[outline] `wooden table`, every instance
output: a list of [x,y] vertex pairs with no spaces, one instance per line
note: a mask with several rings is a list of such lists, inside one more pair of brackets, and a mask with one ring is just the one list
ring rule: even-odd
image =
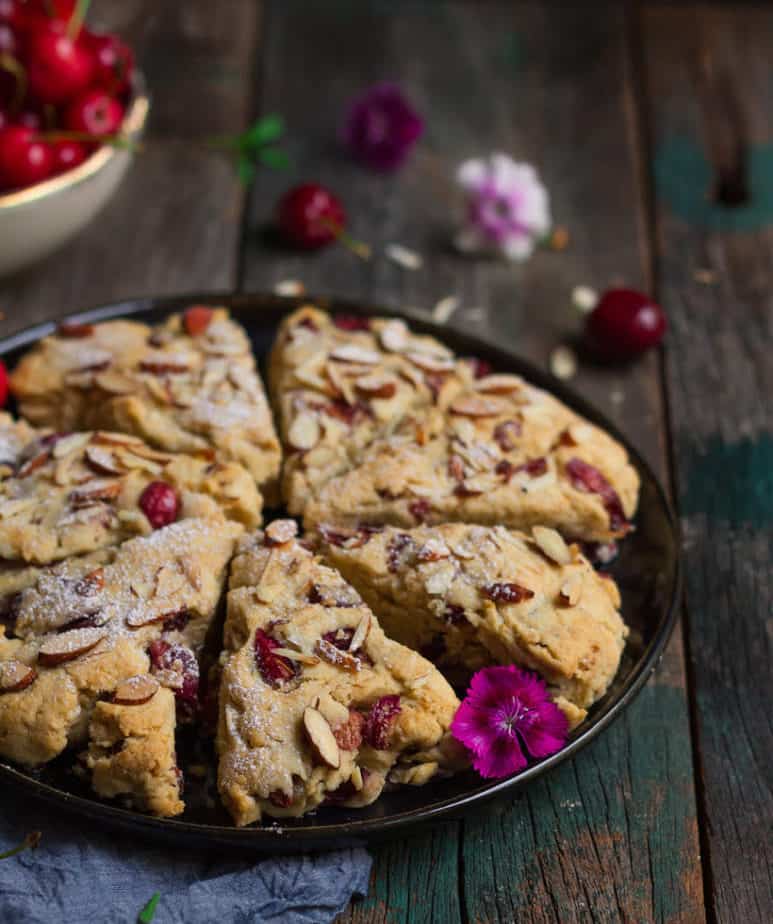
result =
[[[655,676],[624,717],[579,756],[521,794],[495,820],[470,817],[404,843],[377,848],[371,893],[341,918],[348,922],[759,922],[773,920],[771,589],[773,501],[773,151],[772,8],[726,5],[408,2],[399,0],[113,2],[95,8],[134,42],[154,94],[150,143],[115,199],[89,231],[43,265],[0,285],[3,332],[129,294],[210,289],[271,289],[280,279],[301,279],[308,290],[428,309],[450,293],[462,301],[453,323],[513,345],[538,364],[579,328],[569,295],[578,283],[602,288],[620,282],[655,292],[671,320],[666,349],[622,370],[582,367],[574,383],[620,425],[671,487],[683,522],[686,587],[685,615]],[[498,149],[537,164],[550,190],[554,217],[571,232],[566,252],[542,252],[522,267],[463,259],[450,251],[449,179],[461,159]],[[301,178],[326,182],[344,197],[355,234],[375,245],[398,241],[424,254],[424,270],[410,273],[380,258],[365,263],[338,247],[311,258],[271,249],[263,232],[280,191]],[[382,178],[353,167],[335,148],[336,125],[353,92],[385,76],[399,81],[427,118],[427,134],[409,166],[395,177]],[[258,113],[282,113],[293,167],[287,174],[262,172],[251,190],[241,187],[227,161],[195,144],[207,135],[240,130]]]

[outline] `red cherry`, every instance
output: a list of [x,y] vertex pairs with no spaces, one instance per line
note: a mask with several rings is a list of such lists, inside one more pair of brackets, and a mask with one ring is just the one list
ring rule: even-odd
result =
[[8,23],[15,30],[19,29],[23,22],[25,13],[23,6],[18,0],[0,0],[0,22]]
[[69,131],[83,132],[98,136],[112,135],[119,131],[123,119],[124,111],[121,104],[101,89],[90,89],[77,97],[68,105],[64,115],[64,125]]
[[280,200],[278,210],[278,224],[282,234],[288,242],[300,248],[311,250],[320,248],[336,240],[345,226],[346,220],[345,212],[339,200],[328,190],[318,184],[308,183],[291,188]]
[[16,55],[18,50],[18,45],[15,32],[7,23],[0,21],[0,54],[12,56]]
[[77,4],[77,0],[27,0],[26,5],[31,12],[39,13],[48,18],[62,20],[68,23],[72,16]]
[[30,36],[27,52],[28,64],[28,78],[30,91],[40,102],[58,104],[66,102],[88,87],[93,71],[93,59],[83,44],[68,37],[63,31],[61,22],[54,20],[42,31],[36,32]]
[[43,120],[41,115],[33,110],[24,110],[14,119],[15,123],[36,132],[40,131],[43,124]]
[[7,369],[3,361],[0,359],[0,407],[4,407],[7,401],[8,393],[8,384]]
[[84,33],[84,40],[92,54],[94,59],[94,71],[92,79],[92,84],[107,90],[113,94],[118,94],[128,89],[130,81],[134,68],[134,55],[130,47],[123,42],[119,37],[109,34]]
[[646,295],[631,289],[608,289],[602,296],[598,304],[588,318],[586,332],[591,347],[604,358],[616,360],[630,358],[660,343],[666,331],[667,322],[661,308]]
[[53,153],[48,145],[35,139],[34,131],[22,126],[11,125],[0,132],[0,187],[13,189],[26,187],[46,179],[51,173],[53,165]]
[[154,529],[160,528],[174,522],[179,514],[180,502],[176,492],[172,486],[164,482],[156,481],[147,485],[140,496],[138,504]]
[[183,322],[186,332],[191,336],[199,336],[205,332],[211,323],[214,313],[212,308],[198,305],[187,308],[183,315]]
[[80,165],[88,156],[88,150],[86,146],[78,142],[67,140],[58,140],[51,145],[54,158],[53,174],[58,174],[63,173]]

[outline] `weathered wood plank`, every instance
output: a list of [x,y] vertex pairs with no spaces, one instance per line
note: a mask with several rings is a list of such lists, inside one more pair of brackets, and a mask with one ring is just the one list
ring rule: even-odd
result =
[[773,417],[769,398],[773,390],[773,319],[770,296],[773,279],[773,201],[769,192],[773,158],[773,86],[770,82],[770,42],[773,35],[773,10],[730,6],[720,9],[699,5],[684,10],[647,7],[643,19],[647,69],[647,92],[656,180],[660,292],[672,326],[667,368],[677,486],[686,539],[686,585],[689,649],[694,687],[699,768],[701,773],[704,859],[708,870],[709,912],[717,921],[769,921],[773,915],[773,795],[770,789],[773,748],[770,607],[773,585]]
[[1,328],[4,333],[94,304],[144,292],[177,292],[199,288],[231,288],[235,280],[244,192],[231,165],[219,155],[195,144],[207,135],[242,130],[248,114],[252,61],[257,34],[257,5],[239,0],[224,0],[215,6],[202,0],[177,4],[160,4],[145,0],[128,0],[122,4],[98,5],[98,15],[130,40],[153,91],[148,150],[138,156],[121,188],[94,223],[60,252],[13,279],[0,280],[0,308],[6,315]]
[[[244,247],[245,288],[268,288],[283,278],[301,279],[309,291],[428,308],[446,294],[460,295],[463,305],[453,322],[504,342],[517,343],[521,353],[544,365],[552,348],[575,333],[580,323],[570,304],[570,290],[581,282],[601,288],[618,281],[647,287],[647,250],[635,154],[638,142],[625,54],[625,29],[621,11],[615,3],[593,11],[543,4],[473,4],[338,2],[332,4],[271,3],[267,17],[260,108],[285,115],[294,169],[284,176],[261,174],[253,191],[250,230]],[[473,921],[702,920],[702,894],[682,653],[676,637],[661,670],[626,716],[570,765],[528,791],[496,820],[465,820],[460,852],[460,903],[462,918]],[[551,191],[556,221],[569,226],[573,244],[562,254],[543,252],[523,267],[462,259],[450,250],[454,166],[465,157],[501,149],[538,164]],[[353,233],[377,246],[396,240],[423,253],[424,270],[410,274],[379,257],[365,264],[340,247],[309,258],[271,247],[262,232],[284,187],[306,178],[321,181],[340,193],[349,211]],[[349,98],[362,87],[383,78],[397,79],[428,118],[426,136],[411,163],[396,177],[374,176],[349,163],[336,146],[336,128]],[[456,877],[453,828],[438,842],[418,838],[408,849],[379,848],[372,895],[348,915],[353,920],[411,921],[448,901],[446,921],[458,919],[447,890]],[[628,369],[612,370],[583,365],[575,384],[614,417],[661,472],[665,469],[657,356]],[[416,895],[411,885],[433,857],[438,865]]]

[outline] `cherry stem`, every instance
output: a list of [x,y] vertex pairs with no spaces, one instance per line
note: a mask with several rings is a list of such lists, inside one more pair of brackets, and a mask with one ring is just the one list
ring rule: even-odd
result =
[[36,139],[44,141],[74,141],[92,143],[110,146],[136,152],[143,151],[143,144],[120,135],[97,135],[86,132],[54,130],[36,133]]
[[357,240],[347,233],[342,226],[328,218],[322,217],[319,220],[321,224],[331,230],[337,240],[346,247],[353,253],[361,259],[365,260],[369,260],[372,254],[372,250],[369,244]]
[[20,107],[26,95],[28,85],[26,70],[19,60],[12,56],[6,53],[0,53],[0,70],[8,71],[13,77],[15,81],[15,85],[14,96],[10,108],[12,112],[16,113]]
[[76,6],[67,26],[66,34],[69,39],[74,40],[79,34],[86,16],[91,0],[77,0]]
[[28,849],[35,849],[39,844],[43,834],[39,831],[33,831],[26,835],[21,844],[3,853],[0,853],[0,860],[10,858]]

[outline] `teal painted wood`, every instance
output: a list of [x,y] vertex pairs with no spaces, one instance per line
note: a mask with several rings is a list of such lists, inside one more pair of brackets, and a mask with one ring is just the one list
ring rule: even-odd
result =
[[[671,323],[667,384],[671,411],[676,479],[685,535],[686,594],[699,764],[702,784],[703,850],[707,873],[709,914],[717,921],[769,922],[773,917],[773,795],[770,784],[773,763],[771,613],[773,588],[773,420],[770,397],[773,392],[773,318],[770,293],[773,286],[773,216],[754,170],[773,142],[773,85],[770,81],[770,38],[773,33],[773,10],[766,8],[703,6],[684,10],[649,8],[644,18],[652,149],[661,161],[675,138],[684,139],[712,169],[701,190],[708,204],[697,210],[686,209],[662,175],[656,174],[658,254],[661,298]],[[735,185],[748,188],[749,200],[732,209],[715,201],[722,174],[735,173]],[[706,211],[726,217],[706,224]],[[756,211],[756,224],[745,220]]]
[[[637,155],[639,142],[625,39],[627,26],[617,3],[586,9],[554,4],[375,2],[304,3],[285,0],[267,4],[257,105],[263,112],[281,111],[290,128],[287,144],[294,166],[286,175],[259,174],[253,193],[243,252],[244,288],[265,289],[284,279],[302,280],[308,290],[430,309],[442,296],[457,295],[462,304],[452,323],[517,346],[524,355],[544,365],[552,349],[577,331],[581,322],[569,303],[572,287],[583,282],[601,288],[618,281],[646,288],[648,263]],[[702,921],[703,909],[684,668],[678,636],[660,671],[625,718],[571,764],[523,794],[511,808],[493,820],[475,816],[437,835],[377,849],[372,894],[342,919],[361,922],[464,921]],[[543,252],[522,267],[460,258],[448,248],[454,219],[453,169],[461,159],[499,149],[538,164],[551,191],[556,222],[568,225],[572,243],[564,253]],[[340,247],[309,257],[275,248],[264,233],[282,189],[307,178],[328,184],[344,198],[354,234],[377,247],[393,240],[420,251],[425,268],[412,274],[380,257],[364,263]],[[427,118],[426,136],[408,166],[395,177],[376,176],[349,163],[336,146],[337,125],[352,94],[377,79],[396,78]],[[660,472],[664,470],[664,434],[657,356],[630,367],[612,370],[583,365],[575,384],[616,419]]]

